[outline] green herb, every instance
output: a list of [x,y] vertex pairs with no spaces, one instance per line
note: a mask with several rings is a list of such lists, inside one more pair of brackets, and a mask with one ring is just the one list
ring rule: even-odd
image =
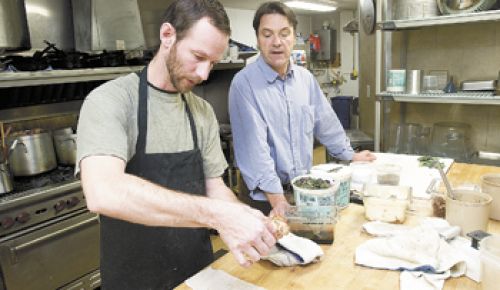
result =
[[331,187],[330,181],[325,179],[308,177],[302,177],[304,178],[300,178],[294,182],[294,185],[301,188],[308,189],[326,189],[330,187]]
[[423,156],[418,158],[419,164],[421,166],[431,168],[444,168],[444,163],[440,162],[438,158],[430,156]]

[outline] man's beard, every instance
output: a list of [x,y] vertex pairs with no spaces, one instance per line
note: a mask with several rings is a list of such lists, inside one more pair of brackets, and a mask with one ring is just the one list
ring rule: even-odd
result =
[[[176,90],[181,93],[185,93],[190,91],[194,86],[189,82],[189,78],[183,75],[183,67],[182,63],[178,60],[177,53],[177,47],[175,44],[171,49],[171,50],[166,60],[166,66],[170,77],[170,81]],[[181,81],[186,80],[183,82]],[[200,82],[195,82],[198,83]]]

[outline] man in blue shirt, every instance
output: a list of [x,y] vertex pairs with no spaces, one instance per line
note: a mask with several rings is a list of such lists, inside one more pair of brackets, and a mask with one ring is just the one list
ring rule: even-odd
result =
[[267,215],[272,209],[274,214],[283,215],[289,204],[284,195],[284,190],[294,177],[306,173],[312,166],[313,143],[315,137],[324,145],[332,156],[343,160],[370,161],[376,158],[369,150],[355,153],[338,119],[312,74],[304,68],[295,65],[290,62],[290,57],[295,41],[295,33],[297,22],[294,12],[281,2],[266,2],[259,7],[254,17],[253,24],[261,54],[255,63],[249,65],[234,77],[229,91],[229,109],[236,161],[249,191],[249,197],[243,192],[240,197],[252,206],[261,210]]

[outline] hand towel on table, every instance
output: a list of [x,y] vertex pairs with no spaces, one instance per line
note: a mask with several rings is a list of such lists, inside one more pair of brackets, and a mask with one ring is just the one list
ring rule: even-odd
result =
[[456,254],[456,252],[445,240],[441,239],[439,233],[433,228],[426,226],[419,226],[389,237],[377,238],[367,241],[359,246],[356,250],[355,257],[355,263],[361,265],[375,268],[404,271],[411,271],[414,273],[405,273],[400,276],[402,290],[415,289],[410,285],[419,285],[419,289],[441,289],[445,279],[451,276],[456,277],[463,275],[465,272],[465,263],[461,256]]
[[324,253],[320,246],[311,240],[289,233],[279,240],[276,245],[272,248],[271,253],[262,259],[268,260],[279,266],[286,266],[303,265],[316,262],[320,260]]

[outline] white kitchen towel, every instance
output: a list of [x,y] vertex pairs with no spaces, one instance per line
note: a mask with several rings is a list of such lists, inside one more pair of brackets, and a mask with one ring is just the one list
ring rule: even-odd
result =
[[371,221],[363,224],[362,229],[370,235],[378,237],[390,237],[399,234],[404,233],[411,229],[411,227],[405,225],[388,223],[380,221]]
[[232,290],[236,289],[241,290],[265,290],[265,288],[259,287],[255,285],[242,280],[229,274],[224,271],[214,269],[210,267],[207,267],[193,276],[187,279],[185,282],[188,286],[194,290]]
[[[412,227],[406,225],[394,224],[378,221],[374,221],[372,222],[368,222],[362,225],[364,231],[371,235],[379,237],[388,237],[404,233],[412,229]],[[445,219],[433,217],[425,217],[420,221],[420,225],[423,226],[432,228],[438,232],[440,236],[446,240],[450,240],[456,237],[460,234],[460,227],[456,226],[451,226]]]
[[464,237],[458,236],[448,243],[452,246],[452,247],[456,249],[457,254],[461,255],[465,261],[466,265],[466,271],[465,275],[476,282],[481,282],[480,263],[481,265],[480,255],[480,251],[472,247],[471,246],[471,241]]
[[[442,238],[436,230],[428,226],[418,226],[412,229],[390,237],[375,238],[367,241],[356,248],[355,257],[355,263],[359,265],[375,268],[404,271],[406,270],[420,273],[404,274],[399,278],[405,281],[401,285],[401,290],[407,290],[413,288],[404,288],[403,285],[412,285],[416,283],[420,285],[429,285],[429,287],[419,289],[441,289],[442,285],[440,281],[449,277],[457,277],[464,274],[466,265],[462,257]],[[411,278],[411,282],[406,280]],[[427,282],[432,280],[432,284]]]
[[402,271],[400,277],[400,289],[411,290],[421,290],[430,289],[437,290],[442,289],[444,285],[444,281],[448,278],[449,274],[448,272],[441,274],[429,274],[422,272]]
[[294,235],[293,233],[289,233],[281,238],[276,245],[272,248],[270,253],[261,259],[268,260],[279,266],[286,266],[303,265],[316,262],[320,260],[324,253],[320,246],[314,242],[308,239]]

